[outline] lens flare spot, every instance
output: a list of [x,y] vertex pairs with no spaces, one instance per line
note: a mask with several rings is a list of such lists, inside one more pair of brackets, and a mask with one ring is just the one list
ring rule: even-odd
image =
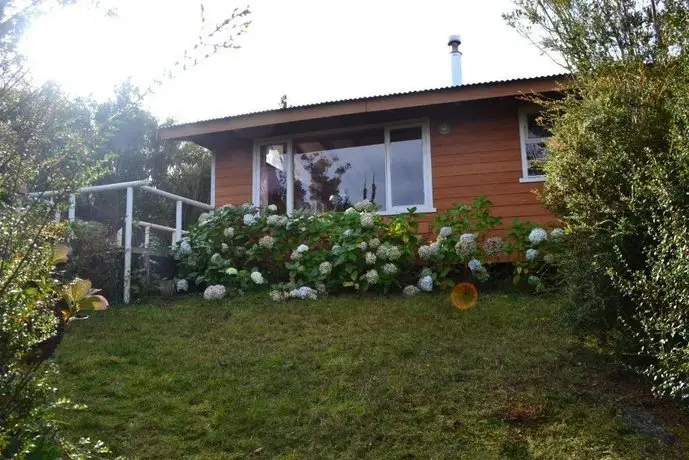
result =
[[456,285],[452,291],[451,298],[454,306],[461,310],[468,310],[476,305],[478,298],[478,292],[476,288],[472,283],[467,282],[463,282]]

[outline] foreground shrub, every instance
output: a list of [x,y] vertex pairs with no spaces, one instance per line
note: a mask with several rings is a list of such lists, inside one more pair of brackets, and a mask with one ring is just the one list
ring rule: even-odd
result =
[[563,59],[573,74],[560,98],[535,100],[546,108],[542,122],[553,129],[545,169],[544,203],[564,222],[574,237],[562,271],[571,296],[569,304],[577,306],[576,316],[589,323],[612,324],[605,337],[623,337],[612,345],[635,345],[624,354],[634,351],[642,356],[642,371],[653,378],[657,392],[688,398],[687,354],[689,321],[686,239],[689,210],[689,92],[689,3],[680,1],[622,2],[587,0],[517,0],[517,10],[507,18],[527,36],[534,25],[544,33],[540,46]]

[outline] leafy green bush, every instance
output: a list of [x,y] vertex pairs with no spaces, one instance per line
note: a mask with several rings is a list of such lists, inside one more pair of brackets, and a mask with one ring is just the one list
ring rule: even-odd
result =
[[686,241],[687,227],[685,219],[689,212],[689,46],[689,3],[676,1],[620,2],[589,0],[517,0],[517,10],[507,18],[527,35],[534,25],[544,32],[540,44],[546,51],[562,57],[573,74],[561,96],[553,99],[541,98],[534,100],[545,108],[542,122],[553,129],[545,169],[544,203],[564,222],[573,237],[561,268],[574,311],[572,316],[587,324],[605,325],[604,336],[616,339],[611,343],[616,349],[632,343],[633,349],[624,349],[627,358],[632,350],[642,356],[641,371],[652,377],[657,392],[688,398],[687,347],[689,343],[689,314]]
[[636,304],[635,312],[630,321],[625,322],[625,329],[634,336],[640,347],[640,355],[651,362],[640,370],[653,381],[653,388],[657,393],[685,399],[689,397],[689,220],[686,215],[667,216],[659,222],[659,227],[651,232],[655,244],[647,248],[648,269],[617,273],[612,274],[615,285]]

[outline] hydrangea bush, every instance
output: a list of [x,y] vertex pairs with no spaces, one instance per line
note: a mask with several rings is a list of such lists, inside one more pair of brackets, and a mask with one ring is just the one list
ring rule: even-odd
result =
[[422,266],[428,268],[435,275],[434,283],[442,287],[452,287],[458,278],[471,279],[481,282],[488,281],[489,275],[486,264],[496,262],[502,254],[502,238],[488,235],[502,222],[500,218],[491,215],[492,203],[484,196],[478,196],[471,205],[458,203],[448,210],[437,215],[433,227],[437,236],[435,241],[419,247],[418,254]]
[[516,286],[525,282],[537,292],[545,291],[549,287],[558,286],[557,268],[563,252],[566,235],[563,229],[555,228],[550,231],[529,222],[525,222],[515,219],[510,229],[505,248],[508,253],[512,254],[514,266],[513,282]]
[[488,265],[499,260],[510,246],[499,237],[488,235],[502,221],[490,214],[491,202],[480,196],[472,205],[459,204],[437,216],[433,227],[437,236],[433,241],[424,241],[419,232],[418,215],[413,207],[405,214],[385,218],[376,213],[376,205],[365,200],[342,212],[316,214],[296,212],[289,216],[276,214],[277,209],[270,207],[261,211],[252,205],[226,206],[202,215],[183,240],[174,249],[180,268],[178,290],[186,291],[189,287],[185,280],[207,288],[203,296],[210,300],[237,295],[253,290],[266,290],[274,300],[313,299],[332,293],[351,291],[402,292],[408,296],[454,286],[459,279],[473,279],[482,283],[489,278]]

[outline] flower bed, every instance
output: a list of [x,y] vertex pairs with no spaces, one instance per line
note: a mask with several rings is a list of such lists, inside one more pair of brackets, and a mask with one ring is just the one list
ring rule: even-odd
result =
[[518,223],[506,241],[489,233],[502,221],[490,214],[491,202],[479,196],[472,205],[458,204],[437,216],[433,227],[437,236],[433,241],[424,241],[418,230],[418,215],[413,208],[406,214],[385,219],[377,214],[375,205],[365,200],[341,213],[277,215],[275,206],[269,206],[260,212],[254,205],[226,206],[201,216],[174,252],[181,268],[177,286],[186,290],[188,281],[207,286],[203,297],[210,300],[260,289],[270,290],[270,297],[277,301],[293,298],[314,299],[325,294],[346,291],[364,291],[399,292],[409,295],[452,287],[457,280],[487,281],[490,275],[487,266],[516,251],[519,276],[514,279],[520,283],[522,274],[529,274],[528,282],[541,289],[544,282],[537,276],[546,260],[536,247],[544,247],[549,233],[528,223]]

